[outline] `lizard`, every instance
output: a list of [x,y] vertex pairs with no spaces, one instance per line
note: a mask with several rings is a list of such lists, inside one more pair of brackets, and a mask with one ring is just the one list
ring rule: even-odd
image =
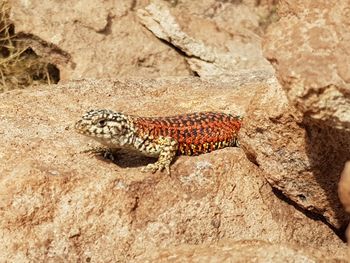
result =
[[242,125],[242,117],[218,112],[198,112],[165,117],[141,117],[105,109],[97,109],[86,112],[75,124],[75,130],[79,133],[94,139],[110,149],[125,149],[138,152],[144,155],[159,158],[155,163],[151,163],[141,169],[142,173],[149,171],[153,173],[164,170],[170,175],[170,166],[176,155],[197,155],[210,152],[220,148],[238,146],[237,134]]

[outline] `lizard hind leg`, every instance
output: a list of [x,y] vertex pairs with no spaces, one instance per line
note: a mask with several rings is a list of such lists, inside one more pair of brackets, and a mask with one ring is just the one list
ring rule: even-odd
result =
[[170,165],[174,158],[177,152],[178,146],[178,144],[176,140],[170,137],[159,137],[156,141],[160,148],[160,151],[158,159],[155,163],[149,164],[145,167],[143,167],[141,171],[144,172],[150,172],[154,173],[157,171],[162,171],[164,168],[169,176],[170,174]]

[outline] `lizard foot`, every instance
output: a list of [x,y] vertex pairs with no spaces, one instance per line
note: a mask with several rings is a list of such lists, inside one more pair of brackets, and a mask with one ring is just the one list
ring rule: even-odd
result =
[[170,162],[164,163],[157,161],[157,162],[149,164],[141,169],[141,172],[149,172],[154,173],[158,171],[162,171],[164,168],[169,176],[170,174]]

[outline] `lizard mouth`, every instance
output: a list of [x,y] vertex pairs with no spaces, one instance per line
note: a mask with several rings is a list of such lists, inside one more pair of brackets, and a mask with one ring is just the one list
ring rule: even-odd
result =
[[81,120],[80,120],[76,122],[74,126],[75,130],[79,133],[84,134],[90,133],[88,127],[89,127],[88,123],[84,122]]

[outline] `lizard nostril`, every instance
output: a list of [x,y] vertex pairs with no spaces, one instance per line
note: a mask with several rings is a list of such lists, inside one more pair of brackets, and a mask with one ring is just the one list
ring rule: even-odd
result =
[[78,130],[82,129],[83,127],[82,120],[80,120],[76,122],[74,126],[75,129]]

